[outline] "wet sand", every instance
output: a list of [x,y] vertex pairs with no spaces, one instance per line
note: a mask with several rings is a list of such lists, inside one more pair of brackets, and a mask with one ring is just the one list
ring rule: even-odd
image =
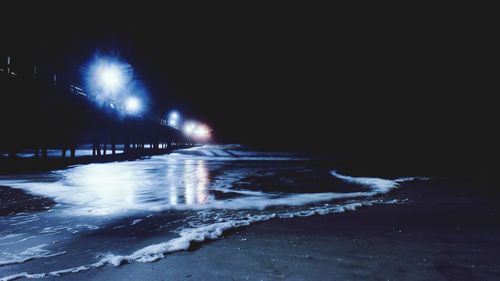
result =
[[500,209],[498,205],[499,193],[492,193],[492,183],[470,179],[459,179],[412,183],[390,195],[409,200],[404,204],[370,206],[353,212],[331,215],[289,219],[276,219],[226,233],[223,239],[192,246],[190,251],[174,253],[155,263],[136,263],[123,265],[117,268],[109,266],[75,274],[63,275],[60,280],[304,280],[500,280]]
[[0,216],[17,214],[21,212],[42,211],[49,209],[56,204],[55,202],[49,198],[44,197],[40,196],[35,196],[27,193],[22,190],[18,189],[14,189],[9,187],[4,186],[0,186]]

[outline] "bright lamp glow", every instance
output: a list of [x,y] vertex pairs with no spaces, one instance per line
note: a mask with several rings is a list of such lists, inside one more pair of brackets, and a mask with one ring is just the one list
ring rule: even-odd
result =
[[109,67],[109,68],[101,70],[100,77],[100,81],[105,88],[110,90],[111,91],[115,91],[121,85],[122,81],[121,72],[120,74],[119,70],[114,67]]
[[122,73],[118,66],[111,64],[109,65],[103,65],[98,68],[98,79],[99,83],[103,90],[109,93],[114,93],[121,88],[124,84],[124,78]]
[[179,114],[175,111],[174,111],[170,113],[169,117],[171,120],[175,120],[179,119]]
[[135,97],[130,97],[128,98],[127,98],[125,103],[125,107],[128,112],[134,113],[139,111],[141,107],[141,104],[139,99]]
[[175,111],[174,111],[169,114],[168,123],[168,125],[172,127],[177,128],[179,123],[179,114]]
[[197,125],[191,122],[189,123],[187,123],[184,127],[183,129],[184,133],[188,136],[190,136],[194,133],[196,126]]
[[173,127],[177,127],[177,120],[169,120],[168,124]]
[[196,138],[200,140],[205,140],[209,138],[210,136],[210,129],[205,125],[198,125],[195,129],[193,133]]
[[86,82],[85,89],[89,94],[101,99],[105,99],[111,97],[116,98],[118,94],[122,94],[126,93],[131,81],[132,81],[133,71],[131,65],[117,58],[112,56],[96,55],[88,64],[85,68],[85,76]]
[[209,139],[211,135],[211,131],[209,127],[203,124],[199,124],[194,122],[189,122],[184,126],[183,131],[185,135],[194,139],[202,141],[204,140],[208,140]]

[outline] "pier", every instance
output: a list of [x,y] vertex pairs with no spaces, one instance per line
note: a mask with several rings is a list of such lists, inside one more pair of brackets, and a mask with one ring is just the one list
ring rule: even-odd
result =
[[[140,157],[146,155],[166,153],[174,149],[189,147],[198,143],[187,137],[179,128],[178,124],[171,124],[163,117],[151,110],[138,113],[136,100],[115,99],[111,96],[99,95],[88,92],[82,87],[55,73],[51,73],[33,65],[15,65],[12,56],[1,57],[4,64],[0,64],[0,95],[2,107],[0,111],[0,170],[13,169],[14,163],[29,163],[29,166],[36,166],[37,162],[56,162],[55,166],[66,164],[89,162],[110,161]],[[110,80],[115,77],[105,77]],[[85,153],[79,153],[79,149]]]

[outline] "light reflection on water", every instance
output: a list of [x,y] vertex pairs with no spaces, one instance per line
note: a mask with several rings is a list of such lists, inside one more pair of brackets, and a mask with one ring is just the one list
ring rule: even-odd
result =
[[167,159],[166,186],[168,190],[168,202],[171,206],[186,205],[199,205],[208,203],[209,195],[209,173],[204,160],[197,160],[197,161],[190,159],[181,160],[173,158]]
[[[378,201],[359,199],[385,193],[412,178],[389,180],[376,178],[352,177],[328,170],[327,175],[351,184],[367,186],[361,191],[335,192],[335,184],[321,179],[323,171],[303,163],[289,163],[298,158],[231,150],[231,146],[218,147],[203,147],[187,150],[188,154],[181,153],[159,156],[133,161],[83,165],[49,173],[7,176],[0,176],[0,185],[24,189],[31,193],[53,198],[62,207],[52,209],[48,212],[24,213],[0,218],[0,237],[2,249],[0,259],[11,259],[20,253],[27,263],[16,264],[12,274],[20,272],[52,272],[58,276],[61,270],[67,272],[76,272],[102,266],[101,258],[116,266],[116,261],[137,262],[155,261],[168,253],[188,248],[191,242],[218,238],[227,230],[275,218],[303,217],[338,213],[356,209]],[[320,184],[332,189],[316,191],[306,184],[309,179],[318,180]],[[271,185],[280,182],[282,176],[290,189],[274,190]],[[38,249],[47,250],[46,256],[29,256],[40,253]],[[154,214],[152,212],[174,209],[179,211]],[[35,266],[37,258],[51,258],[48,262],[42,260]],[[301,190],[291,184],[295,179]],[[22,253],[28,253],[26,260]],[[350,200],[343,203],[338,200]]]
[[[275,171],[290,169],[290,173],[284,173],[288,182],[293,181],[295,176],[300,180],[302,176],[299,172],[296,176],[294,171],[303,170],[303,164],[290,163],[295,157],[276,157],[271,155],[245,152],[241,157],[236,150],[230,153],[232,160],[227,162],[227,147],[201,147],[184,151],[189,154],[176,153],[131,161],[82,165],[50,173],[41,173],[22,176],[0,177],[0,184],[26,190],[31,193],[52,198],[64,209],[62,214],[77,215],[85,215],[126,216],[128,212],[155,212],[173,209],[178,210],[220,209],[229,210],[245,210],[284,206],[300,206],[319,202],[374,195],[370,192],[335,193],[335,189],[316,192],[306,188],[289,190],[267,191],[262,183],[268,184],[265,180],[253,179],[257,177],[273,176]],[[224,155],[222,156],[205,156],[207,155]],[[282,180],[277,175],[276,180]]]
[[67,185],[76,187],[81,191],[85,189],[85,194],[90,193],[89,201],[85,202],[99,214],[108,214],[128,210],[150,210],[154,211],[167,209],[171,207],[184,209],[208,203],[209,197],[208,191],[209,173],[205,161],[199,160],[167,158],[169,160],[156,163],[152,169],[149,165],[141,165],[137,163],[129,163],[123,165],[89,165],[70,171],[66,178]]
[[[129,211],[158,211],[171,208],[182,209],[201,208],[201,205],[209,203],[210,199],[209,192],[210,173],[204,160],[184,159],[179,159],[171,157],[159,157],[137,161],[84,165],[55,172],[55,178],[46,182],[34,181],[10,181],[10,186],[27,188],[34,193],[48,196],[56,199],[56,202],[71,204],[70,211],[78,214],[97,215],[111,215]],[[46,177],[54,177],[53,174]]]
[[196,166],[196,178],[198,182],[197,185],[196,190],[197,200],[197,204],[205,204],[208,202],[208,198],[209,194],[208,193],[209,175],[208,170],[205,165],[204,161],[200,160],[198,160]]

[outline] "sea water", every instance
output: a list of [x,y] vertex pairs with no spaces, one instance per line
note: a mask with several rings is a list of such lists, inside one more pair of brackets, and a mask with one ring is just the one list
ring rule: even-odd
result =
[[304,155],[291,153],[259,152],[237,145],[208,145],[178,151],[172,154],[152,157],[133,161],[80,165],[52,172],[0,177],[0,186],[21,189],[30,194],[52,198],[56,203],[55,207],[43,212],[29,212],[0,217],[0,280],[12,280],[20,278],[41,278],[74,273],[108,265],[125,267],[127,263],[156,261],[178,251],[188,250],[193,243],[219,239],[229,230],[269,220],[332,214],[355,210],[361,207],[385,203],[399,203],[391,197],[389,192],[401,186],[406,181],[420,180],[424,178],[410,178],[388,179],[350,176],[337,171],[327,162]]

